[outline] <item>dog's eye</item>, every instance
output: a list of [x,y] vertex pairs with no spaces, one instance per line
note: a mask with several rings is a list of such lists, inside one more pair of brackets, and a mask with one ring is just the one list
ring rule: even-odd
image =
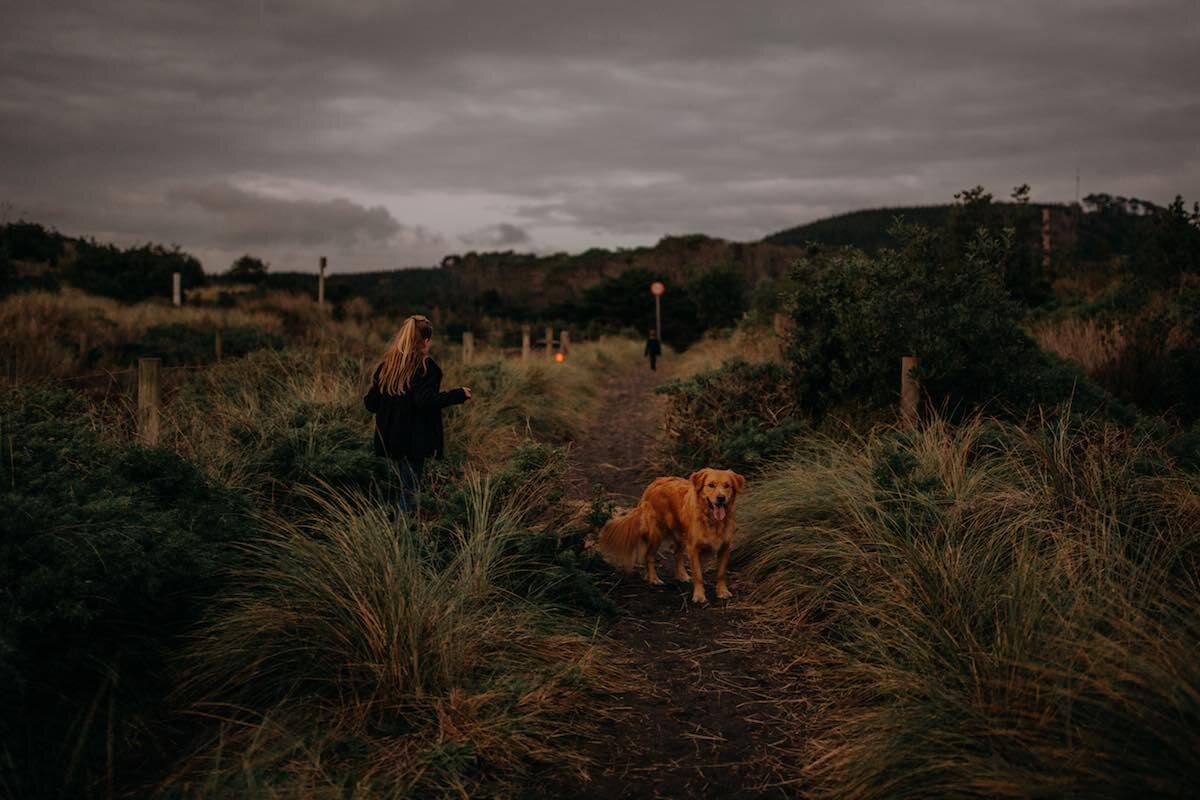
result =
[[715,488],[716,485],[715,482],[710,482],[708,485],[709,488]]

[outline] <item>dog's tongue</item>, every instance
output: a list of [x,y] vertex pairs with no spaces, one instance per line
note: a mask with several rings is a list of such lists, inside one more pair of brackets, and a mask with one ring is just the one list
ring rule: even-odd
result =
[[726,510],[724,506],[715,506],[713,510],[714,517],[718,522],[724,519],[726,514]]

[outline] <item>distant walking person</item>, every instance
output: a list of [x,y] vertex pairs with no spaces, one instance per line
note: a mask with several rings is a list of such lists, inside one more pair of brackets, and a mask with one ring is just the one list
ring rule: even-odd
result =
[[650,330],[646,342],[644,355],[650,359],[650,364],[652,371],[656,371],[656,362],[662,351],[661,345],[655,330]]
[[466,402],[473,396],[468,386],[444,392],[440,390],[443,372],[429,354],[433,331],[430,321],[425,316],[415,315],[406,319],[375,369],[370,390],[364,398],[366,409],[375,414],[374,447],[376,454],[386,456],[397,462],[402,484],[402,493],[399,505],[401,513],[411,510],[413,495],[420,487],[425,459],[442,457],[444,447],[441,411],[445,407]]

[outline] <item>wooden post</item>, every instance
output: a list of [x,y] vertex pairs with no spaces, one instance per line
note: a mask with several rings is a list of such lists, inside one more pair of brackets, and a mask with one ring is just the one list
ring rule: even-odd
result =
[[159,372],[160,358],[140,358],[138,362],[138,412],[137,425],[139,438],[149,446],[158,444],[160,433],[160,420],[159,416],[160,392]]
[[325,272],[327,261],[325,256],[321,256],[319,260],[318,300],[318,304],[323,307],[325,300]]
[[528,362],[530,357],[531,343],[531,329],[529,325],[522,325],[522,345],[521,358],[523,362]]
[[661,342],[662,338],[661,329],[661,296],[655,293],[656,329],[656,338]]
[[179,307],[182,303],[181,278],[181,273],[174,271],[172,281],[172,301],[174,306]]
[[570,335],[568,329],[563,329],[560,333],[560,350],[563,354],[565,356],[569,354],[570,346]]
[[1051,235],[1051,210],[1048,208],[1042,208],[1042,264],[1043,270],[1048,270],[1050,263]]
[[214,349],[215,361],[219,364],[222,360],[222,337],[219,329],[215,331],[214,344]]
[[464,331],[462,335],[462,353],[463,363],[472,363],[474,355],[474,346],[473,333],[470,331]]
[[546,353],[547,359],[552,360],[554,356],[553,337],[553,330],[552,326],[547,326],[545,329]]
[[915,427],[918,420],[918,409],[920,392],[919,381],[910,373],[919,365],[919,359],[915,356],[903,356],[902,361],[901,392],[901,415],[902,423],[907,427]]

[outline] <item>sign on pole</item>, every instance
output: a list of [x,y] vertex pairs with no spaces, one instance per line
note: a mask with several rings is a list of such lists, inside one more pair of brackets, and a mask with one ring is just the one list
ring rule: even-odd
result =
[[653,281],[650,286],[650,290],[655,299],[656,323],[656,338],[661,341],[661,304],[660,299],[665,291],[665,284],[661,281]]

